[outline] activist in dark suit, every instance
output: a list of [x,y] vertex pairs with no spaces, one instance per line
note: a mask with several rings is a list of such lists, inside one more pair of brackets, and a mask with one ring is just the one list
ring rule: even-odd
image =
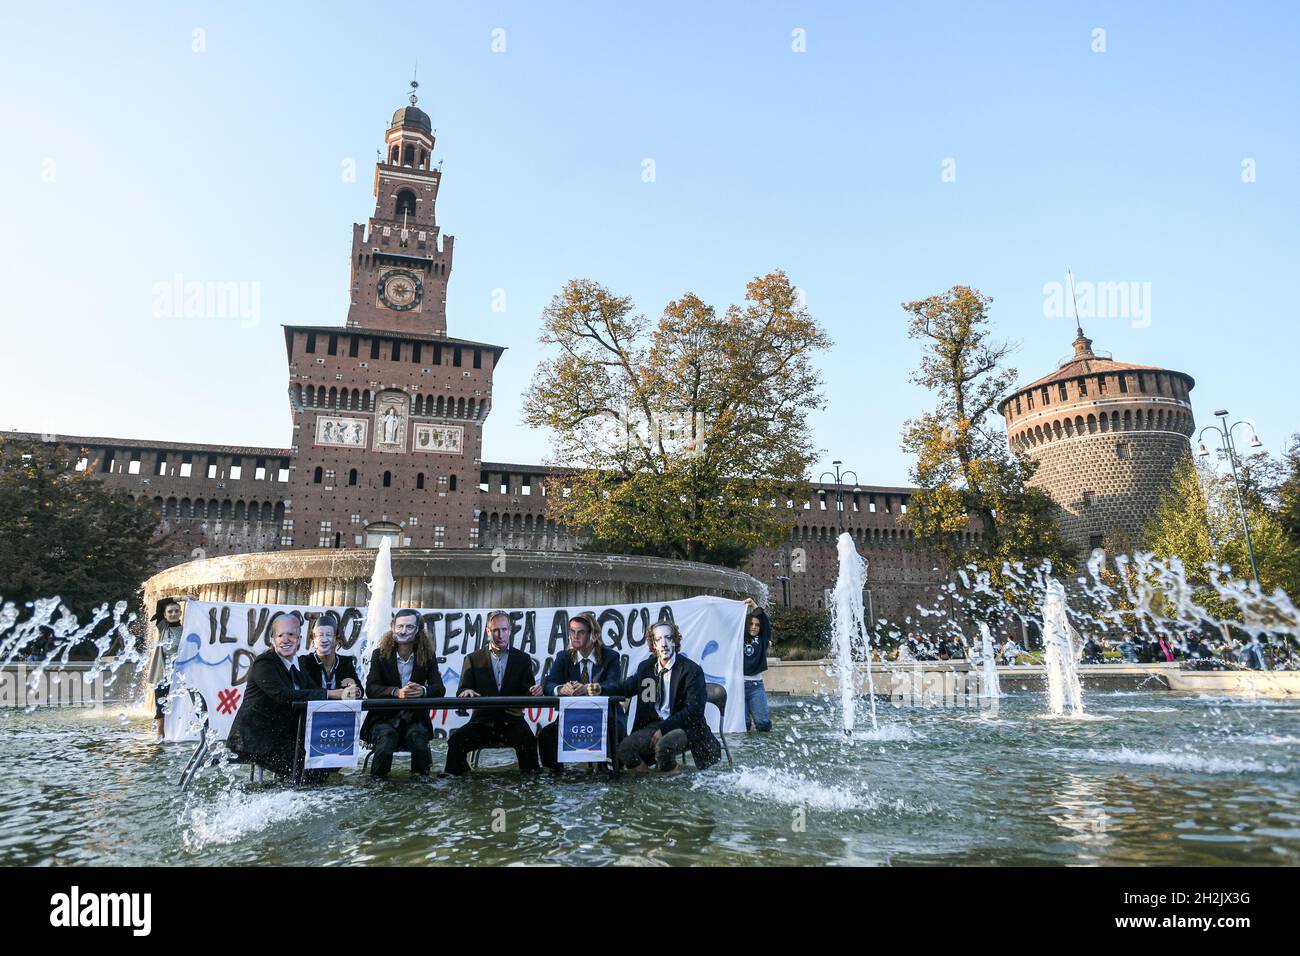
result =
[[310,630],[309,644],[311,652],[300,657],[298,663],[303,672],[309,676],[314,684],[327,690],[355,685],[360,692],[360,682],[354,657],[337,654],[338,618],[331,612],[326,612],[315,621]]
[[331,699],[355,699],[359,694],[358,688],[353,687],[324,690],[297,667],[296,655],[301,643],[301,624],[296,614],[282,613],[271,619],[268,630],[271,649],[259,655],[250,668],[244,697],[227,736],[227,749],[244,759],[283,775],[290,773],[293,767],[299,715],[292,707],[292,702]]
[[[397,699],[445,696],[445,688],[438,671],[438,661],[432,639],[425,630],[418,611],[402,610],[395,614],[389,631],[384,634],[372,656],[366,684],[366,697]],[[398,711],[368,710],[360,736],[375,749],[370,770],[374,777],[385,777],[391,769],[394,753],[401,748],[411,753],[411,771],[424,777],[431,773],[432,759],[429,745],[433,735],[432,723],[427,708]]]
[[[503,611],[493,611],[487,617],[488,645],[464,657],[458,697],[484,697],[541,696],[542,686],[533,682],[531,658],[525,652],[510,647],[512,625],[509,615]],[[520,710],[503,710],[495,708],[475,708],[467,724],[453,731],[449,736],[446,773],[460,776],[469,770],[467,754],[485,747],[511,747],[515,750],[520,770],[540,770],[536,738]]]
[[617,754],[627,767],[644,772],[652,762],[664,774],[678,772],[677,757],[690,748],[697,767],[704,769],[716,762],[721,756],[720,744],[710,730],[705,719],[706,681],[702,667],[680,655],[681,633],[673,622],[660,622],[651,628],[650,636],[653,652],[622,685],[617,693],[636,698],[636,711],[633,730],[618,747]]
[[[599,626],[592,612],[584,612],[569,619],[569,649],[554,659],[543,684],[543,693],[547,696],[598,696],[604,693],[614,693],[621,680],[621,659],[614,649],[603,646],[599,638]],[[541,763],[552,770],[563,770],[558,758],[559,719],[539,729],[537,742]],[[609,718],[615,728],[620,727],[617,705],[611,705]]]

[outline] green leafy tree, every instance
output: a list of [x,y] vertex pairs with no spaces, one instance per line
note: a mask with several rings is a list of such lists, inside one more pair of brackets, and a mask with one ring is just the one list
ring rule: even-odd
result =
[[561,522],[585,535],[591,550],[672,557],[736,565],[755,547],[783,541],[798,515],[794,505],[809,494],[805,476],[815,456],[807,420],[823,403],[814,357],[830,345],[826,335],[804,308],[785,274],[778,271],[755,279],[747,285],[744,305],[732,305],[721,316],[691,292],[668,304],[656,325],[634,311],[633,302],[590,280],[571,280],[544,311],[541,342],[557,351],[539,365],[524,405],[529,425],[550,429],[553,462],[569,471],[546,482],[549,507]]
[[[1188,454],[1174,466],[1169,485],[1151,521],[1144,528],[1145,545],[1161,558],[1176,556],[1183,562],[1196,601],[1216,615],[1225,618],[1239,618],[1239,607],[1223,599],[1212,586],[1207,565],[1229,565],[1235,578],[1249,578],[1250,564],[1232,477],[1218,472],[1207,463],[1196,463]],[[1268,594],[1278,587],[1293,596],[1300,592],[1300,563],[1280,512],[1265,503],[1266,495],[1257,483],[1254,493],[1243,494],[1262,588]],[[1265,469],[1260,461],[1253,472],[1257,476]]]
[[[1021,561],[1028,569],[1049,558],[1060,572],[1074,565],[1054,518],[1054,504],[1044,492],[1025,485],[1033,473],[1034,462],[1010,452],[995,409],[1016,381],[1016,369],[1002,367],[1012,347],[990,342],[988,307],[992,300],[975,289],[958,285],[944,293],[902,305],[911,316],[908,336],[922,341],[926,347],[912,381],[930,390],[937,399],[935,409],[905,423],[901,448],[917,457],[910,476],[917,487],[903,521],[912,529],[919,545],[942,556],[952,567],[973,564],[999,586],[1004,586],[1003,564]],[[962,541],[961,533],[970,530],[972,519],[980,532],[973,544]]]
[[134,501],[124,492],[110,489],[89,470],[75,471],[76,455],[72,449],[40,441],[0,439],[0,554],[0,596],[20,606],[35,599],[58,596],[82,621],[99,604],[125,599],[135,604],[158,551],[154,537],[159,517],[147,503]]

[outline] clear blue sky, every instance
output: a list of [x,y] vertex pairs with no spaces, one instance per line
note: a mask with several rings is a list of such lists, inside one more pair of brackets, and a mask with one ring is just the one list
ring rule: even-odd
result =
[[[1199,424],[1220,406],[1253,418],[1273,451],[1300,425],[1295,399],[1300,148],[1298,5],[1253,3],[631,4],[9,4],[0,43],[0,81],[4,374],[0,381],[0,429],[287,447],[290,433],[281,324],[344,322],[351,224],[371,213],[371,164],[418,57],[421,104],[433,117],[444,173],[438,220],[457,242],[448,302],[450,334],[507,345],[484,442],[488,460],[541,461],[548,440],[516,423],[537,355],[538,314],[567,278],[589,276],[634,299],[650,315],[688,289],[723,309],[755,274],[785,268],[836,343],[823,363],[828,409],[814,419],[816,443],[871,483],[906,484],[909,462],[898,448],[900,423],[930,401],[906,379],[919,357],[898,304],[966,282],[991,295],[999,333],[1022,344],[1013,361],[1027,382],[1070,351],[1071,319],[1045,317],[1043,288],[1071,267],[1080,281],[1150,283],[1150,321],[1113,316],[1084,322],[1089,335],[1118,358],[1190,371]],[[247,329],[235,318],[154,318],[153,288],[174,278],[259,283],[260,321]],[[792,30],[806,30],[806,53],[792,52]],[[506,290],[506,312],[491,311],[493,289]],[[643,159],[656,161],[656,182],[642,182]],[[345,159],[360,164],[355,183],[340,175]],[[506,52],[492,52],[492,30],[504,30]],[[1093,29],[1105,29],[1105,53],[1093,52]],[[1245,159],[1255,160],[1256,182],[1241,181]],[[944,160],[955,160],[956,181],[943,182]]]

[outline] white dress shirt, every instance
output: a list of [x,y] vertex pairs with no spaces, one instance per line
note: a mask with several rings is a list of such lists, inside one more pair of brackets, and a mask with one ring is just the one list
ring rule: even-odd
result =
[[396,654],[396,662],[402,687],[410,683],[415,663],[415,654],[414,651],[404,660],[400,654]]

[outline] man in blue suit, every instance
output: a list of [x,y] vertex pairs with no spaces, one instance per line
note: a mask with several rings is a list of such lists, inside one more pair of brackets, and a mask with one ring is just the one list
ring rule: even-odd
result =
[[[618,654],[599,640],[599,626],[592,612],[582,612],[568,621],[569,648],[554,659],[543,684],[543,693],[547,696],[598,696],[604,693],[615,693],[621,680],[621,661]],[[551,770],[560,771],[564,768],[558,761],[558,738],[559,720],[540,728],[537,737],[541,763]],[[619,725],[617,708],[611,704],[610,720],[615,728]]]

